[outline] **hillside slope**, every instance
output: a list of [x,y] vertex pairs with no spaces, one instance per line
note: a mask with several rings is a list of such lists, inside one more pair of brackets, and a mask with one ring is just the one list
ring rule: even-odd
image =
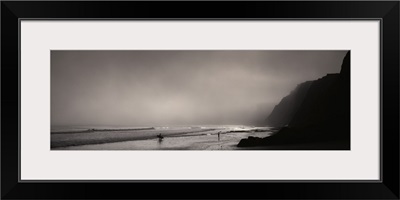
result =
[[253,138],[240,140],[239,147],[254,146],[277,145],[293,144],[332,143],[337,143],[337,146],[331,146],[328,148],[341,149],[350,149],[350,52],[348,52],[344,58],[341,68],[340,74],[329,74],[315,81],[309,81],[301,84],[289,95],[283,98],[281,102],[277,105],[267,119],[269,125],[282,128],[273,135],[265,138]]

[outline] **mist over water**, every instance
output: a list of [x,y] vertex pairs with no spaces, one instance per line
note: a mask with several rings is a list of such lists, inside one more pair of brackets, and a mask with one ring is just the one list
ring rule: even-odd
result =
[[152,51],[51,51],[51,127],[74,126],[97,127],[142,127],[192,125],[260,125],[277,103],[301,82],[317,79],[329,73],[338,73],[345,51],[211,51]]

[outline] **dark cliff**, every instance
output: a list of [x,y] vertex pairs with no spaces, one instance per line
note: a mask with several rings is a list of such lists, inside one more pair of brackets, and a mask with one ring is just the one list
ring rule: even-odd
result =
[[267,119],[267,124],[271,126],[278,127],[282,127],[288,125],[298,109],[300,108],[302,102],[303,102],[308,90],[312,83],[312,81],[308,81],[298,85],[295,90],[294,90],[287,96],[282,99],[279,104],[275,106],[273,110]]
[[329,74],[315,81],[310,81],[300,84],[291,94],[287,96],[276,106],[267,119],[267,123],[272,126],[279,127],[283,127],[273,135],[265,138],[251,139],[243,139],[237,146],[281,145],[290,144],[330,143],[338,143],[337,147],[329,147],[336,149],[350,149],[350,52],[348,52],[344,58],[341,68],[340,74]]

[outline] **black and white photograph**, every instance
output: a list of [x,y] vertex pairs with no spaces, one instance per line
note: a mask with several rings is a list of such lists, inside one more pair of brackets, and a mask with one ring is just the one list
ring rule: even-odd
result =
[[[399,199],[399,186],[399,1],[242,1],[238,2],[192,1],[145,2],[141,1],[14,1],[6,0],[1,3],[2,110],[1,147],[1,199],[210,199],[347,199]],[[255,185],[260,186],[263,190],[254,189]],[[232,192],[221,189],[229,188]]]
[[51,150],[350,150],[350,51],[341,50],[159,50],[52,50],[51,54]]

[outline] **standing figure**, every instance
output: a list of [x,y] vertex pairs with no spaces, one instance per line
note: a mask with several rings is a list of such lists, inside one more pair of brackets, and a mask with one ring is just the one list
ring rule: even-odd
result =
[[158,135],[157,136],[159,140],[160,143],[163,139],[164,138],[161,134],[161,133]]
[[222,132],[218,132],[218,141],[220,141],[220,133]]

